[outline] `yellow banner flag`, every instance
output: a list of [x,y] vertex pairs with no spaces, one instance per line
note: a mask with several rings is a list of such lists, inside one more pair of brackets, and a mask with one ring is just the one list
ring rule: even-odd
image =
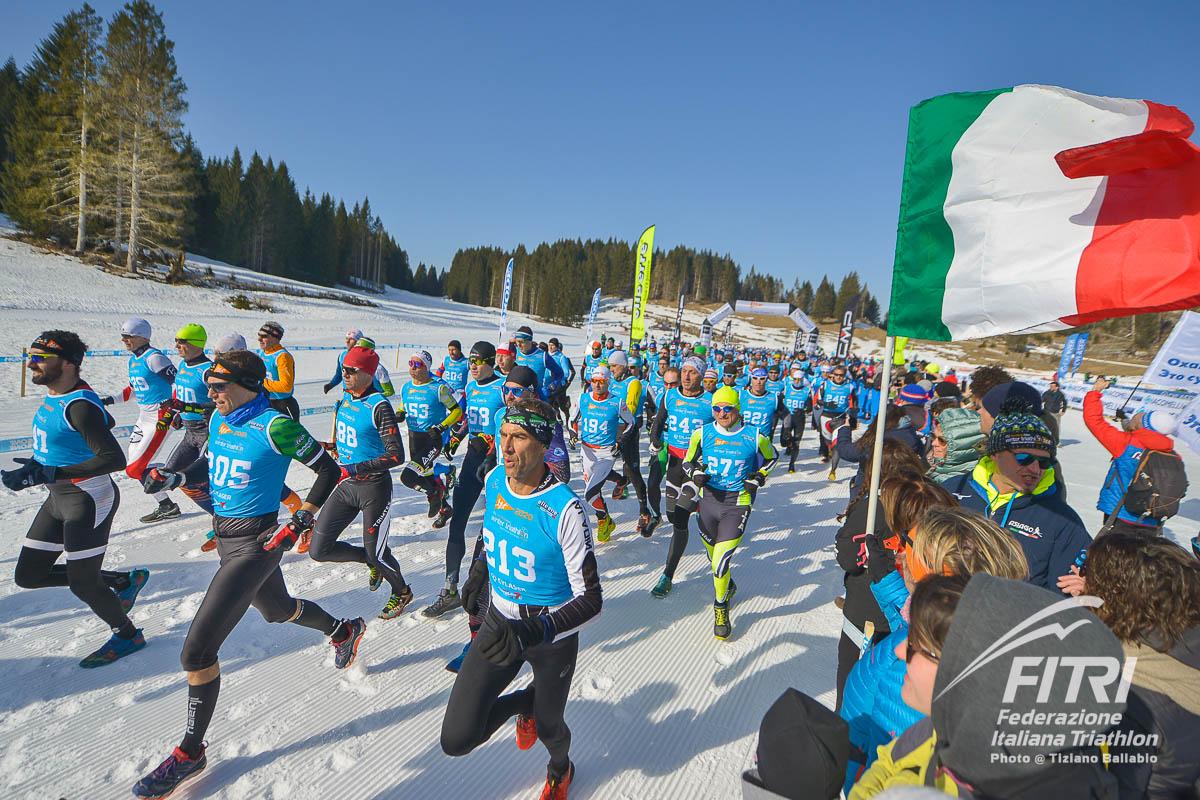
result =
[[655,226],[651,225],[641,235],[635,251],[634,291],[631,314],[631,328],[630,339],[631,343],[641,341],[645,336],[645,311],[649,296],[652,258],[654,243]]
[[892,363],[897,366],[903,366],[906,362],[906,355],[905,350],[910,337],[898,336],[894,340],[894,351]]

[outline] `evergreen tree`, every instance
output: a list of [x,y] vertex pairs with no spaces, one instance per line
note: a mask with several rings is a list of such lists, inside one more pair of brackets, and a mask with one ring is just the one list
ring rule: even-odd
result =
[[810,281],[806,280],[800,284],[795,297],[791,302],[807,314],[811,314],[813,310],[814,296],[814,290]]
[[814,295],[811,316],[817,320],[831,319],[835,317],[836,305],[836,297],[833,286],[828,277],[824,275]]
[[172,41],[167,38],[161,14],[146,0],[131,0],[112,18],[104,48],[104,62],[101,74],[105,115],[101,124],[110,146],[105,170],[114,189],[109,207],[119,238],[126,238],[126,269],[134,273],[142,247],[165,249],[178,245],[190,199],[187,192],[186,173],[179,151],[183,139],[182,116],[187,106],[184,97],[186,88],[177,71]]
[[[7,141],[12,129],[15,112],[22,90],[22,84],[21,75],[14,60],[11,56],[0,70],[0,174],[2,174],[5,165],[9,159],[9,151]],[[0,192],[0,208],[3,207],[3,196]]]
[[[835,302],[834,315],[836,319],[841,320],[847,307],[854,297],[861,293],[861,285],[857,272],[851,270],[843,279],[839,288]],[[862,304],[860,299],[857,315],[862,317]]]
[[25,76],[25,90],[12,110],[13,130],[8,138],[13,159],[4,174],[5,205],[17,223],[35,233],[74,239],[76,252],[83,249],[87,233],[89,177],[95,170],[93,131],[97,110],[97,83],[101,61],[100,40],[104,24],[89,4],[70,13],[54,26],[49,36],[41,42]]
[[880,325],[880,306],[878,300],[864,288],[863,295],[864,299],[860,304],[860,314],[862,318],[874,325]]

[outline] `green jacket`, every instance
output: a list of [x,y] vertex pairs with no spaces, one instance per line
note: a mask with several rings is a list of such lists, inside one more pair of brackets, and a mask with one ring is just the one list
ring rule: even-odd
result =
[[946,457],[934,464],[928,475],[932,480],[939,481],[961,474],[970,472],[978,461],[982,453],[979,448],[985,438],[980,429],[980,415],[975,411],[963,408],[951,408],[939,413],[938,418],[947,447]]

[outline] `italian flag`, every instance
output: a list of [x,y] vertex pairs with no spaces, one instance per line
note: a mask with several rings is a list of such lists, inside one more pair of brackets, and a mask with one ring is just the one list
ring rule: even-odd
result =
[[1200,149],[1188,140],[1195,126],[1179,109],[1148,101],[1091,96],[1052,86],[1028,85],[994,91],[950,94],[929,99],[911,109],[888,326],[890,334],[942,341],[1071,327],[1105,318],[1200,306]]

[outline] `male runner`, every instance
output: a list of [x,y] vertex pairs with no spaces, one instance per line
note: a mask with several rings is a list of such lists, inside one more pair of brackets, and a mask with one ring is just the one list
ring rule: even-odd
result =
[[746,424],[757,429],[767,437],[768,441],[773,441],[776,421],[785,411],[780,395],[767,390],[768,370],[757,366],[751,373],[749,387],[740,391],[740,416]]
[[434,519],[433,528],[442,528],[450,518],[453,511],[446,499],[449,492],[446,483],[435,473],[434,465],[443,445],[442,435],[460,419],[462,413],[451,387],[431,376],[432,355],[422,350],[411,356],[408,363],[411,380],[401,388],[396,416],[397,421],[406,423],[409,433],[409,460],[400,476],[404,485],[427,496],[429,507],[428,516]]
[[514,335],[517,347],[515,355],[515,365],[526,366],[535,373],[542,398],[547,401],[564,385],[564,375],[557,361],[546,351],[540,350],[534,341],[530,326],[520,326]]
[[652,520],[652,515],[647,504],[646,485],[640,470],[640,434],[647,390],[638,376],[627,367],[628,356],[623,351],[617,350],[609,356],[612,393],[624,399],[633,419],[623,437],[620,452],[623,474],[613,470],[607,478],[617,483],[611,495],[614,500],[625,499],[628,485],[632,483],[639,502],[639,518],[636,529],[639,534],[645,535],[645,530]]
[[786,382],[781,396],[785,411],[780,436],[780,443],[789,455],[789,473],[795,473],[795,464],[799,450],[799,445],[805,431],[806,415],[812,406],[812,390],[803,366],[797,364],[792,367],[790,380]]
[[[338,621],[314,603],[290,596],[279,567],[283,552],[294,545],[303,531],[313,526],[313,514],[332,492],[341,470],[299,423],[271,407],[263,389],[268,373],[263,361],[253,353],[238,350],[217,358],[207,377],[209,396],[217,406],[210,420],[209,459],[200,459],[185,471],[207,468],[215,511],[214,520],[221,562],[187,634],[180,659],[188,680],[188,721],[182,741],[161,764],[132,787],[135,797],[164,798],[207,767],[205,734],[215,708],[220,686],[219,648],[252,604],[268,622],[292,622],[330,635],[337,669],[351,666],[366,628],[362,618]],[[277,519],[279,492],[291,460],[301,461],[318,475],[301,508],[282,526]],[[162,480],[180,485],[185,477],[164,471]]]
[[[118,395],[105,396],[101,399],[105,406],[134,399],[140,411],[129,440],[128,461],[125,470],[127,475],[135,480],[139,480],[169,432],[174,412],[170,404],[176,369],[168,357],[150,344],[151,328],[149,321],[139,318],[130,318],[122,324],[121,342],[131,354],[128,361],[128,383]],[[149,523],[180,517],[181,511],[166,492],[158,492],[153,495],[159,505],[155,510],[141,518],[140,522]]]
[[[390,619],[399,616],[414,597],[387,542],[392,514],[392,481],[389,469],[404,462],[404,451],[393,407],[374,386],[374,377],[379,359],[376,351],[356,346],[347,352],[342,363],[345,392],[335,405],[333,441],[323,446],[335,456],[341,468],[341,478],[317,518],[310,548],[310,556],[314,561],[351,562],[368,565],[369,589],[375,592],[386,579],[391,588],[391,595],[377,618]],[[363,520],[363,546],[358,546],[337,540],[341,534],[361,513]]]
[[505,380],[493,372],[497,349],[489,342],[479,341],[472,347],[469,357],[471,379],[466,386],[467,449],[453,492],[452,505],[453,511],[449,527],[446,556],[446,582],[438,598],[421,612],[426,617],[436,617],[461,606],[458,588],[461,563],[466,551],[465,536],[467,522],[482,491],[489,460],[494,459],[494,415],[504,404],[501,388]]
[[595,368],[591,375],[592,392],[582,395],[572,421],[572,430],[582,443],[581,453],[585,484],[585,499],[596,513],[598,522],[597,541],[603,543],[608,541],[616,526],[603,499],[603,487],[615,461],[621,454],[621,445],[633,418],[625,397],[610,393],[611,374],[609,368],[602,365]]
[[710,560],[715,590],[714,613],[714,635],[721,640],[728,639],[732,631],[729,609],[736,587],[730,575],[732,557],[744,534],[756,492],[765,484],[767,475],[776,462],[777,454],[768,437],[758,428],[743,423],[739,408],[740,394],[729,387],[723,387],[712,396],[713,421],[693,431],[683,465],[684,474],[699,490],[698,517],[700,532]]
[[[578,653],[578,629],[601,612],[602,591],[587,518],[579,498],[545,466],[545,449],[550,443],[556,414],[546,403],[525,398],[507,412],[498,447],[504,462],[487,475],[484,524],[463,594],[466,610],[473,615],[485,614],[483,624],[466,655],[451,692],[442,725],[441,747],[450,756],[465,756],[487,740],[515,715],[517,748],[530,749],[539,738],[551,754],[541,800],[566,800],[575,770],[569,756],[571,734],[563,716]],[[533,671],[533,682],[527,688],[502,695],[527,662]],[[490,590],[490,605],[485,608],[482,596]]]
[[[271,407],[298,423],[300,416],[300,408],[294,396],[295,382],[295,364],[293,356],[281,344],[284,328],[276,321],[268,321],[261,326],[257,336],[260,347],[257,353],[265,365],[267,376],[262,385]],[[285,484],[281,490],[282,496],[281,502],[293,513],[301,507],[300,497]],[[297,548],[298,553],[307,553],[312,531],[306,530]]]
[[343,388],[342,369],[343,361],[345,356],[358,342],[364,335],[361,329],[351,328],[346,331],[345,336],[345,344],[346,350],[339,353],[332,378],[323,387],[323,391],[326,395],[335,388]]
[[689,517],[695,509],[696,488],[685,476],[682,465],[693,432],[712,420],[712,395],[702,390],[701,375],[705,368],[702,359],[693,357],[685,361],[680,370],[680,387],[666,390],[650,433],[651,452],[657,454],[665,447],[668,453],[665,474],[668,519],[672,522],[672,539],[663,573],[651,591],[655,597],[663,598],[670,592],[675,571],[687,545]]
[[601,340],[591,341],[589,352],[584,355],[583,362],[583,368],[580,373],[581,388],[586,392],[590,387],[590,376],[596,367],[605,364],[606,360],[606,355],[603,351]]
[[[660,523],[662,514],[661,495],[661,487],[665,474],[669,451],[661,447],[656,451],[651,443],[647,487],[647,497],[651,512],[651,519],[642,530],[642,536],[649,537]],[[663,400],[667,391],[678,388],[680,383],[679,368],[667,366],[664,370],[661,383],[657,387],[658,392],[656,397],[657,407],[661,407]],[[657,416],[657,410],[647,427],[648,431],[652,430],[654,420]],[[655,391],[655,385],[651,383],[651,393]]]
[[[80,377],[80,369],[87,347],[75,333],[52,329],[39,335],[28,349],[28,366],[33,384],[47,387],[47,395],[35,412],[32,429],[33,457],[17,459],[18,469],[0,472],[3,485],[14,492],[45,484],[49,491],[28,532],[17,557],[14,581],[20,588],[66,587],[113,631],[108,642],[79,663],[84,668],[102,666],[144,648],[146,643],[141,630],[134,627],[127,614],[150,574],[145,569],[113,573],[102,568],[112,523],[119,504],[119,492],[110,474],[125,467],[125,457],[111,431],[114,421],[104,408],[100,398]],[[65,565],[55,563],[65,554]]]
[[568,422],[570,417],[570,398],[568,394],[568,390],[575,380],[576,372],[572,362],[563,351],[559,340],[555,337],[551,337],[548,341],[548,352],[558,365],[563,375],[562,384],[551,397],[551,404],[559,411],[563,423]]
[[821,420],[817,425],[820,436],[820,454],[823,462],[830,462],[829,480],[835,480],[838,463],[838,455],[832,443],[833,432],[839,427],[843,418],[852,430],[856,427],[855,400],[855,385],[847,379],[847,370],[844,365],[838,364],[830,370],[827,380],[821,382],[819,389],[814,394],[814,408],[819,408]]

